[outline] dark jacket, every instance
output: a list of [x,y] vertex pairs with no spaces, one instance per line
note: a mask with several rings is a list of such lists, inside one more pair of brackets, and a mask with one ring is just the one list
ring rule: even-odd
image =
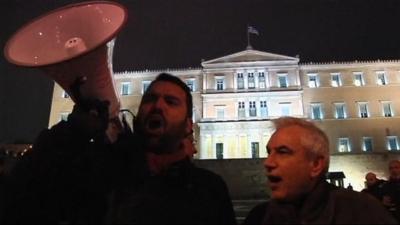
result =
[[387,196],[390,197],[391,201],[394,204],[391,206],[387,206],[387,208],[392,214],[399,222],[400,224],[400,179],[396,180],[394,179],[390,179],[390,180],[386,182],[382,188],[383,196]]
[[289,203],[282,203],[274,200],[258,205],[250,212],[243,224],[249,225],[264,224],[397,224],[395,220],[384,208],[381,203],[374,198],[366,194],[340,188],[327,183],[326,181],[322,181],[316,187],[312,193],[306,197],[304,201],[297,205]]
[[382,201],[383,193],[383,188],[386,182],[385,180],[377,180],[374,184],[362,190],[362,192],[367,193],[373,196],[379,200],[380,201]]
[[28,223],[53,224],[61,223],[74,224],[96,224],[103,223],[109,209],[109,199],[114,189],[120,186],[124,186],[126,182],[139,182],[145,175],[145,156],[136,150],[132,144],[127,144],[132,138],[122,136],[117,143],[111,145],[106,143],[102,136],[94,139],[86,137],[66,122],[61,122],[47,130],[42,131],[36,140],[31,151],[19,161],[11,176],[10,181],[7,185],[7,196],[4,223],[10,224],[24,224]]
[[113,211],[110,215],[110,223],[125,224],[230,224],[236,224],[235,217],[232,204],[226,184],[221,177],[207,170],[195,167],[189,159],[174,163],[164,174],[149,177],[142,185],[121,190],[115,195]]

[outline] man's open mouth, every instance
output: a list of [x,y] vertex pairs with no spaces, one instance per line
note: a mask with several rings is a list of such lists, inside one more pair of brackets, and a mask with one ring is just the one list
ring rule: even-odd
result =
[[282,179],[282,178],[278,176],[268,175],[268,179],[270,183],[277,183],[283,180]]
[[158,133],[163,131],[164,129],[165,123],[163,117],[160,115],[153,115],[147,120],[146,125],[146,130],[149,132],[154,133]]

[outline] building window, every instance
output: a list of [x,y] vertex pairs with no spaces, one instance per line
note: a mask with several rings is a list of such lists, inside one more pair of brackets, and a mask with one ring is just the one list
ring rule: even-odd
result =
[[263,72],[258,72],[259,84],[259,88],[263,88],[262,89],[266,88],[266,86],[265,73]]
[[372,137],[363,137],[362,147],[363,151],[368,152],[372,151],[373,149]]
[[217,108],[216,106],[216,115],[217,119],[223,119],[225,114],[225,108],[223,107],[218,106]]
[[311,118],[315,120],[319,120],[323,119],[322,107],[320,103],[312,103],[311,106]]
[[69,112],[63,112],[61,113],[60,114],[60,121],[68,121]]
[[224,85],[225,79],[223,78],[216,78],[216,90],[224,90]]
[[278,82],[279,82],[278,84],[280,88],[287,88],[288,86],[287,78],[287,74],[278,74]]
[[62,98],[70,98],[69,94],[65,91],[63,91],[62,96]]
[[310,88],[314,88],[319,87],[319,82],[318,75],[316,74],[308,74],[308,85]]
[[368,118],[369,116],[368,103],[364,102],[359,102],[358,105],[359,113],[359,117],[362,118]]
[[237,89],[244,89],[244,80],[243,73],[237,73]]
[[345,119],[347,116],[346,112],[346,108],[345,103],[334,103],[335,107],[335,118],[338,119]]
[[342,86],[342,84],[341,77],[339,73],[332,73],[331,76],[331,86],[334,87],[338,87]]
[[196,90],[195,84],[195,80],[193,79],[187,79],[186,81],[185,79],[186,84],[192,93],[193,92]]
[[338,141],[338,152],[349,152],[351,151],[349,138],[339,138]]
[[386,85],[388,84],[386,74],[384,71],[378,71],[376,72],[377,78],[377,84],[380,85]]
[[383,114],[384,117],[392,117],[393,115],[393,111],[392,107],[391,102],[382,102]]
[[256,110],[257,112],[256,107],[256,102],[254,101],[250,101],[249,104],[249,113],[250,117],[256,117],[257,115]]
[[359,72],[355,72],[354,74],[353,72],[354,78],[354,85],[357,86],[363,86],[365,85],[364,76],[363,78],[363,73]]
[[241,101],[242,102],[238,102],[238,116],[239,118],[243,118],[246,117],[245,104],[245,102]]
[[263,117],[267,117],[268,116],[267,101],[260,101],[260,113],[261,115],[259,116]]
[[252,73],[248,73],[248,88],[250,89],[254,89],[255,87],[255,82],[254,73],[250,72]]
[[195,123],[196,121],[196,108],[193,108],[192,111],[192,122]]
[[251,142],[251,152],[253,160],[255,158],[259,158],[259,142]]
[[123,95],[131,95],[132,93],[132,86],[131,82],[122,82],[121,85],[121,90],[120,94]]
[[222,159],[224,158],[223,153],[223,149],[224,151],[223,147],[223,143],[216,143],[216,158],[218,159]]
[[148,88],[151,82],[152,81],[142,81],[142,94],[144,94]]
[[290,111],[291,103],[279,103],[281,110],[281,116],[290,116],[291,112]]
[[389,151],[398,150],[399,150],[398,137],[396,136],[387,136],[387,148]]

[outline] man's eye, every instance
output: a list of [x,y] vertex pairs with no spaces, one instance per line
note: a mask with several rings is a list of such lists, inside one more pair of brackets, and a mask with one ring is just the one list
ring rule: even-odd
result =
[[144,103],[148,103],[156,100],[156,97],[152,95],[144,95],[142,100]]
[[166,103],[170,105],[174,105],[175,106],[180,104],[180,101],[178,99],[171,97],[166,97],[165,99]]
[[279,153],[284,154],[291,153],[291,150],[287,148],[280,148],[276,151]]

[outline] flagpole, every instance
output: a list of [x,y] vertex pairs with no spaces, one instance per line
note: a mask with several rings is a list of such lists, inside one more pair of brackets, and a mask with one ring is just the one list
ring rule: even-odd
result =
[[252,49],[252,47],[250,45],[250,40],[249,35],[250,37],[249,32],[249,26],[248,24],[246,28],[247,34],[247,48],[245,49]]
[[246,28],[247,36],[247,46],[250,46],[249,35],[248,24]]

